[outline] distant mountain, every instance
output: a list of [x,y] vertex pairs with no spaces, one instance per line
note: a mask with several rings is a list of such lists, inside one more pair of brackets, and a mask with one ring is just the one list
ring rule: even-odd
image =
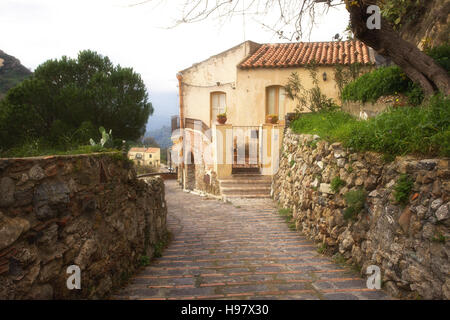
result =
[[162,128],[148,131],[145,136],[149,136],[155,139],[158,144],[159,144],[161,148],[166,148],[171,146],[172,145],[171,136],[171,127],[169,126],[163,126]]
[[171,116],[178,114],[178,96],[176,91],[168,92],[163,92],[153,91],[149,90],[149,99],[152,104],[154,109],[154,113],[149,118],[147,125],[147,132],[151,131],[155,131],[165,126],[170,126]]
[[19,60],[14,57],[7,54],[0,49],[0,99],[5,95],[7,91],[19,83],[32,74],[32,72],[22,65]]

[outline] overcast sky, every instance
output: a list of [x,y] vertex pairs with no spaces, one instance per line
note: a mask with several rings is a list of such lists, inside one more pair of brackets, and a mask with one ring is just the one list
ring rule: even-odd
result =
[[[0,49],[17,58],[27,67],[33,69],[46,60],[63,56],[75,57],[80,50],[90,49],[107,56],[115,63],[127,67],[131,67],[143,77],[151,96],[158,100],[157,95],[177,92],[176,72],[213,55],[219,53],[244,41],[244,26],[242,16],[237,16],[224,24],[212,19],[194,24],[184,24],[172,29],[168,29],[180,15],[182,0],[168,0],[157,6],[151,2],[135,6],[129,6],[144,0],[0,0]],[[348,14],[343,7],[331,11],[321,19],[311,35],[310,41],[330,41],[334,34],[343,32],[348,23]],[[261,43],[282,42],[273,32],[266,29],[248,16],[245,22],[245,39]],[[158,104],[153,106],[158,110]]]

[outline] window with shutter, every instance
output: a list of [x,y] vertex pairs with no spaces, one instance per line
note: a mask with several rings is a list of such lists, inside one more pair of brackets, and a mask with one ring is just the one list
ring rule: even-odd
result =
[[284,120],[285,112],[285,90],[283,86],[270,86],[266,88],[266,116],[272,114],[278,115],[278,117],[281,121]]
[[226,110],[226,94],[223,92],[212,92],[211,95],[211,124],[215,122],[218,114],[224,113]]

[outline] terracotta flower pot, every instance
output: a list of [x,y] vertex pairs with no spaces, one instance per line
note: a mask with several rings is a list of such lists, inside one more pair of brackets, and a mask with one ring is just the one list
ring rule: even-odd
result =
[[267,122],[273,124],[277,124],[278,122],[278,116],[274,115],[268,115],[267,118]]
[[225,124],[227,120],[227,117],[225,116],[217,116],[217,121],[221,124]]

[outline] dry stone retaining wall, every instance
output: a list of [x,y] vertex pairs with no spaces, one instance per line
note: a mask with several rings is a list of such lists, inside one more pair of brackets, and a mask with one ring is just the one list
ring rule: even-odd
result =
[[[70,156],[56,156],[21,159],[0,159],[0,299],[105,298],[135,271],[142,259],[152,258],[155,248],[166,238],[166,207],[164,197],[164,184],[160,177],[138,180],[130,163],[119,153]],[[81,267],[81,290],[68,290],[66,284],[68,276],[67,269],[71,264]]]
[[[313,135],[296,135],[289,128],[285,134],[279,172],[274,177],[272,188],[272,196],[283,207],[292,209],[297,229],[316,241],[321,242],[321,248],[333,254],[339,253],[349,262],[360,267],[363,275],[368,265],[376,265],[381,268],[383,285],[394,296],[415,298],[420,297],[427,299],[450,299],[450,293],[450,221],[449,217],[450,185],[449,159],[420,159],[412,157],[398,157],[392,162],[385,162],[382,155],[370,152],[357,153],[342,147],[340,143],[331,144]],[[363,189],[366,195],[364,207],[354,220],[344,218],[343,213],[347,206],[345,196],[350,190]],[[408,175],[413,182],[412,189],[406,205],[396,203],[394,192],[401,174]],[[330,183],[335,177],[340,177],[344,184],[336,193]]]

